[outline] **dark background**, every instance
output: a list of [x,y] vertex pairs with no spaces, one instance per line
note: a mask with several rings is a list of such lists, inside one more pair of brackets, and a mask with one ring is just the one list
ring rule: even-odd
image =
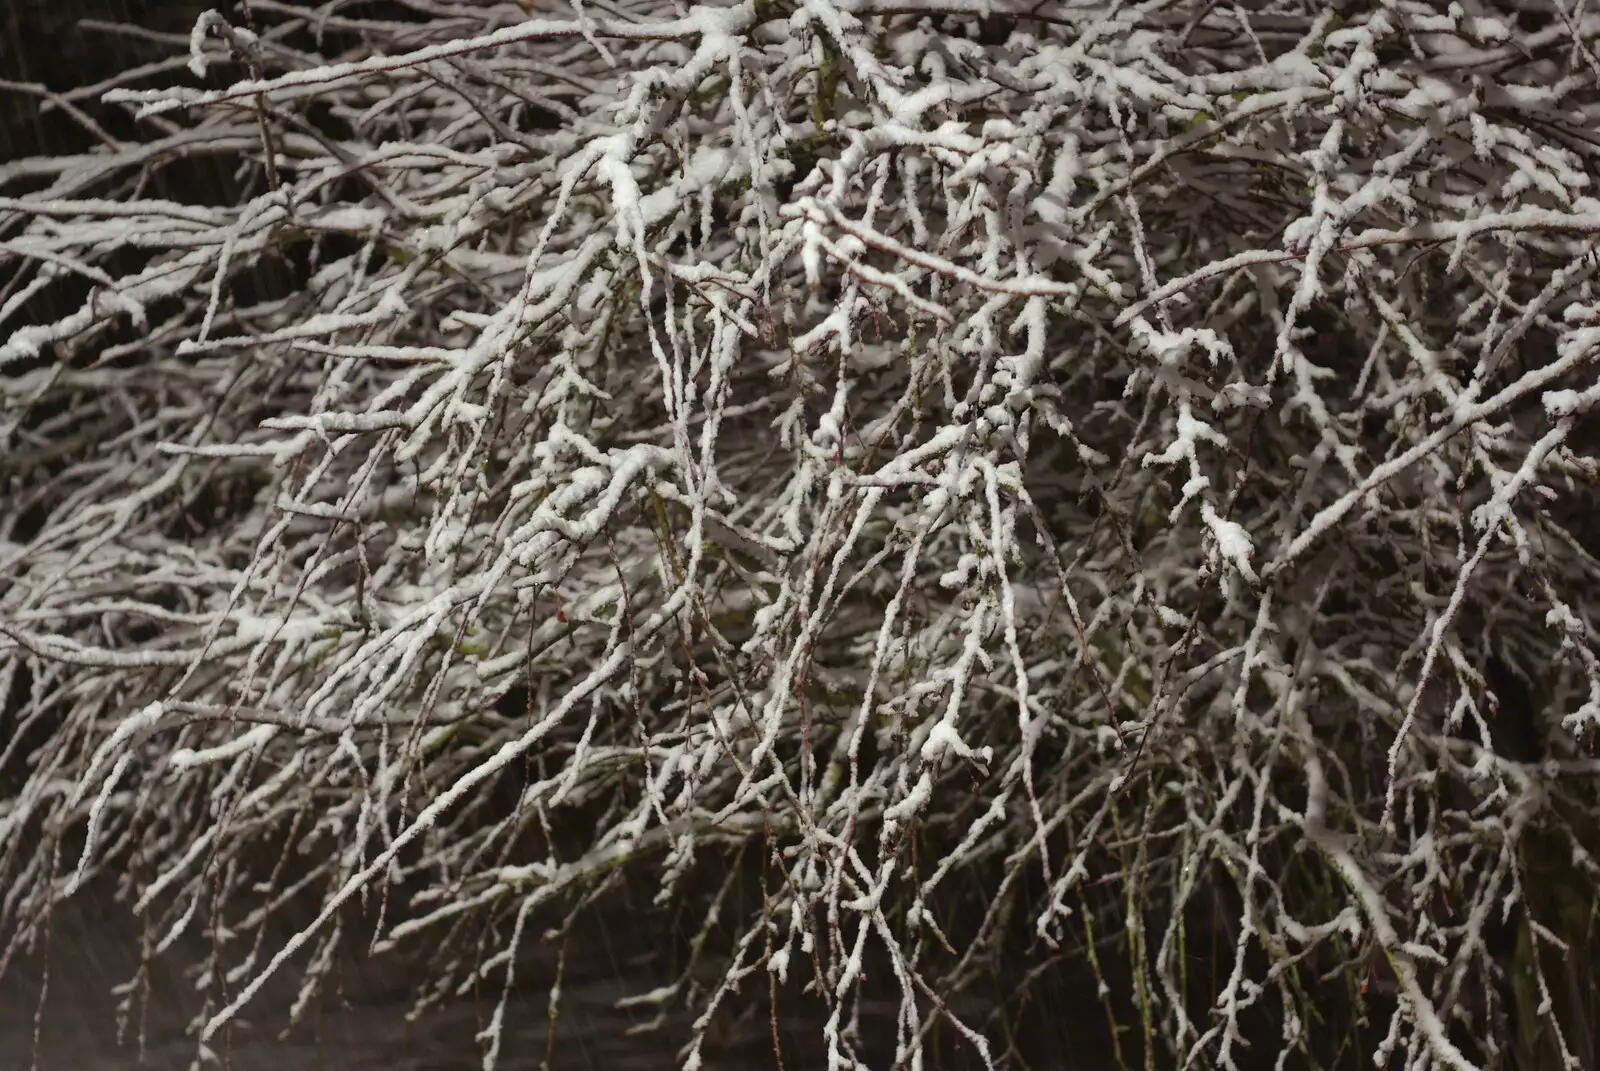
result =
[[[0,4],[0,80],[40,85],[57,93],[98,82],[117,72],[184,52],[144,36],[80,26],[82,22],[128,23],[157,33],[187,36],[198,14],[209,7],[228,8],[230,3],[189,0],[7,0]],[[38,95],[11,89],[0,91],[0,162],[41,153],[54,154],[82,149],[88,142],[87,135],[59,113],[41,116]],[[88,98],[80,103],[98,119],[105,118],[105,111]]]

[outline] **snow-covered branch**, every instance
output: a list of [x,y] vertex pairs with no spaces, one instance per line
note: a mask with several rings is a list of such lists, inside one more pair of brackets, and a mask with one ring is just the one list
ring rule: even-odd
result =
[[[375,947],[489,934],[487,955],[450,957],[425,1001],[484,979],[506,988],[529,924],[626,873],[658,878],[662,903],[705,896],[747,845],[762,853],[764,909],[647,1002],[681,1004],[696,1020],[682,1064],[698,1067],[711,1019],[751,973],[809,973],[831,1067],[858,1066],[867,962],[895,995],[898,1065],[915,1066],[937,1020],[990,1067],[1011,1061],[1001,1007],[987,1023],[958,1010],[957,996],[1079,948],[1137,1048],[1178,1066],[1234,1068],[1262,1034],[1289,1063],[1322,1051],[1311,1018],[1385,1008],[1388,1052],[1409,1066],[1501,1067],[1508,1037],[1506,926],[1535,949],[1568,939],[1527,895],[1529,882],[1595,882],[1592,780],[1564,776],[1600,725],[1594,405],[1599,354],[1596,13],[1401,1],[1351,5],[850,0],[414,2],[404,23],[327,5],[255,1],[250,25],[202,19],[182,86],[137,77],[101,88],[147,135],[0,167],[0,682],[8,728],[0,758],[0,922],[19,948],[52,905],[98,873],[114,874],[159,947],[208,924],[220,949],[204,1045],[302,950],[305,1009],[361,902]],[[1199,918],[1223,938],[1216,988],[1199,998],[1182,951]],[[317,920],[276,949],[254,939],[293,900],[311,902]],[[1571,1056],[1577,1012],[1546,999],[1532,1015]]]

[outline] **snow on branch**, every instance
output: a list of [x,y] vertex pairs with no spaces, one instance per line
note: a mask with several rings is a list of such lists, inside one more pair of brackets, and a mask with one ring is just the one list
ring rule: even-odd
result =
[[[0,932],[19,950],[52,906],[98,876],[114,879],[159,948],[211,925],[204,1048],[302,952],[297,1018],[313,1002],[359,902],[370,947],[482,940],[443,964],[421,1004],[489,981],[509,994],[519,945],[628,875],[672,901],[719,906],[745,847],[761,855],[763,902],[719,945],[698,937],[675,983],[637,998],[687,1016],[686,1068],[708,1057],[712,1020],[753,973],[808,982],[830,1068],[867,1065],[859,1017],[889,993],[899,1066],[917,1066],[939,1021],[989,1068],[1016,1063],[1006,1017],[1056,955],[1092,964],[1110,1015],[1154,1062],[1232,1069],[1259,1045],[1291,1064],[1320,1056],[1314,1018],[1382,1010],[1380,1064],[1504,1067],[1508,1017],[1544,1022],[1569,1056],[1575,1025],[1553,1001],[1508,1007],[1495,934],[1517,925],[1531,946],[1566,941],[1537,907],[1534,844],[1592,890],[1599,851],[1583,754],[1600,725],[1597,256],[1598,13],[1422,2],[1045,4],[973,0],[751,0],[707,3],[430,0],[404,22],[286,0],[256,0],[250,25],[207,13],[175,63],[103,82],[103,105],[136,119],[141,136],[0,166],[0,686],[8,732],[0,753]],[[1184,981],[1200,917],[1217,947],[1214,993]],[[255,939],[296,900],[316,919],[274,948]],[[969,1009],[1001,976],[1024,988],[987,1018]],[[502,1056],[504,1004],[484,1037],[486,1068]]]

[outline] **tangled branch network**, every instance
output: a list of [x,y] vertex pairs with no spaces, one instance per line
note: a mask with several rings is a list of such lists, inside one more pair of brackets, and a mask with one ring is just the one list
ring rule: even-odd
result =
[[[1595,510],[1600,116],[1600,15],[1579,4],[1146,0],[1007,5],[1000,0],[405,1],[381,19],[366,5],[252,0],[233,22],[211,12],[170,58],[44,105],[77,118],[91,143],[81,154],[0,162],[0,694],[0,912],[11,958],[41,938],[52,907],[101,875],[116,882],[156,957],[191,929],[211,937],[201,1054],[274,975],[298,974],[304,1012],[344,947],[443,949],[421,1005],[476,986],[513,993],[520,946],[632,877],[714,909],[743,874],[760,874],[761,898],[690,935],[675,983],[638,998],[691,1016],[680,1065],[699,1067],[713,1021],[755,998],[812,1002],[830,1068],[868,1066],[860,1013],[871,992],[889,992],[894,1066],[921,1067],[937,1024],[985,1066],[1022,1065],[1010,1021],[1045,970],[1092,970],[1120,1057],[1154,1067],[1341,1060],[1317,1014],[1374,1020],[1358,1058],[1411,1069],[1508,1067],[1514,1048],[1592,1067],[1592,1031],[1557,964],[1582,958],[1583,935],[1533,894],[1557,862],[1586,909],[1598,886],[1590,738],[1600,721]],[[261,939],[293,904],[312,909],[285,943]],[[505,996],[484,1034],[486,1068],[501,1058]],[[1188,967],[1202,943],[1215,947],[1203,980]]]

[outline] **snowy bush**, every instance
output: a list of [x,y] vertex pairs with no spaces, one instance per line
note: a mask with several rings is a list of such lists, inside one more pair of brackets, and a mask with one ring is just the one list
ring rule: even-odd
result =
[[[1103,1006],[1071,1008],[1073,1021],[1108,1016],[1130,1066],[1594,1066],[1592,996],[1581,979],[1600,848],[1589,741],[1599,722],[1596,376],[1600,14],[1559,0],[1498,10],[1417,2],[829,0],[323,3],[252,0],[248,15],[202,17],[184,55],[95,88],[140,134],[64,101],[96,142],[80,155],[0,163],[0,694],[9,695],[0,768],[0,915],[15,952],[37,938],[53,904],[110,874],[158,954],[189,929],[212,936],[204,1049],[276,973],[297,972],[308,1008],[341,946],[442,948],[423,1005],[478,984],[511,993],[519,948],[628,877],[714,909],[748,848],[763,887],[758,909],[721,918],[733,941],[696,940],[678,983],[640,997],[695,1019],[680,1065],[696,1068],[712,1018],[749,1002],[816,1002],[831,1068],[853,1066],[867,990],[895,993],[896,1066],[917,1067],[939,1022],[985,1066],[1018,1065],[1007,1022],[1046,970],[1092,969]],[[289,904],[320,912],[284,945],[255,938]],[[974,1016],[960,1000],[1001,976],[1012,995]],[[484,1035],[486,1068],[500,1058],[504,1000]],[[231,183],[222,202],[192,176],[208,161]]]

